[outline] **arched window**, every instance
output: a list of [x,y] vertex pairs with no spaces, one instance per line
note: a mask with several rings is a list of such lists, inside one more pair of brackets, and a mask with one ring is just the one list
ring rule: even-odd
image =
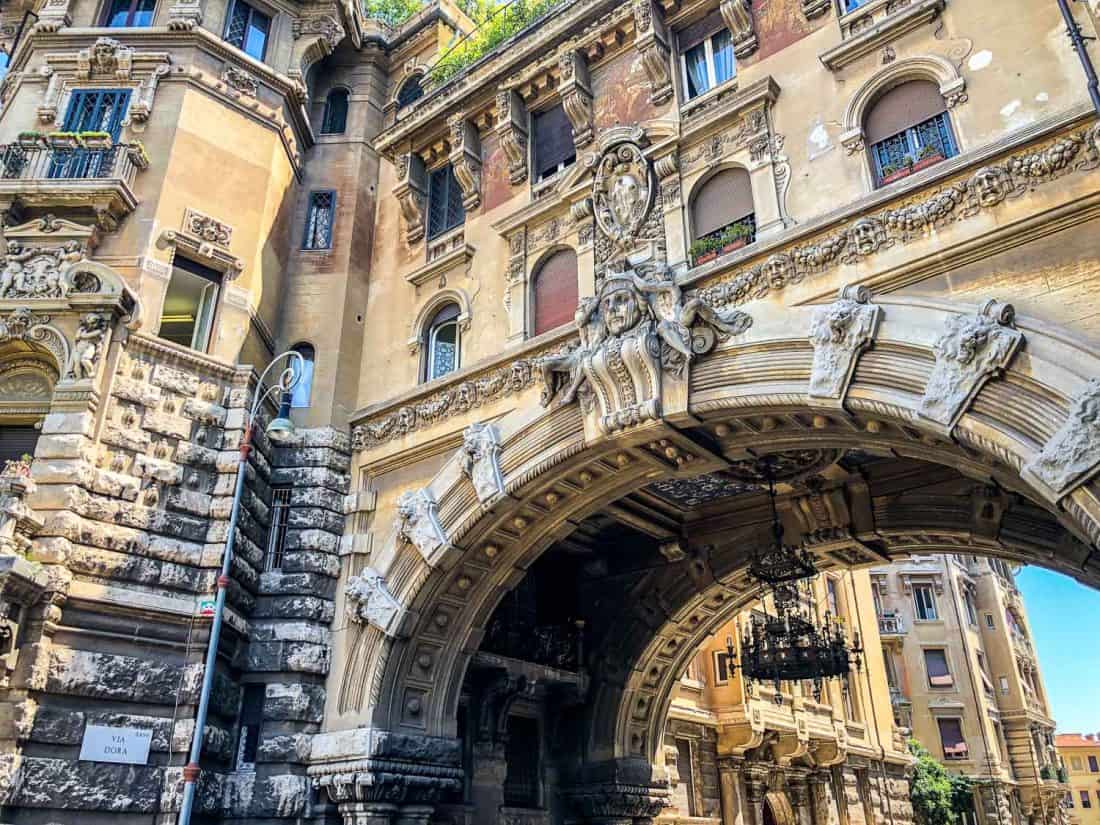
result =
[[[299,379],[292,392],[291,404],[292,408],[306,408],[310,406],[310,402],[315,361],[315,350],[313,346],[307,343],[300,343],[294,345],[291,349],[302,357],[301,368]],[[298,361],[294,359],[293,364],[297,367]]]
[[337,88],[330,91],[326,99],[322,121],[321,134],[341,134],[345,132],[347,119],[349,95],[348,89]]
[[957,147],[946,111],[944,99],[937,84],[928,80],[910,80],[892,88],[878,99],[865,115],[863,126],[865,143],[869,146],[876,186],[885,185],[957,154]]
[[741,168],[730,168],[719,172],[702,185],[693,198],[691,208],[693,239],[691,250],[693,259],[696,264],[702,263],[720,254],[725,254],[755,241],[756,225],[750,179],[747,171]]
[[533,278],[532,295],[532,334],[537,335],[572,321],[578,302],[577,259],[573,249],[563,249],[553,253],[540,264]]
[[424,348],[425,354],[423,372],[423,380],[430,381],[455,371],[459,365],[460,353],[459,306],[454,303],[448,303],[437,311],[424,331]]
[[402,86],[397,95],[397,102],[398,108],[402,108],[412,103],[424,95],[419,76],[412,76]]

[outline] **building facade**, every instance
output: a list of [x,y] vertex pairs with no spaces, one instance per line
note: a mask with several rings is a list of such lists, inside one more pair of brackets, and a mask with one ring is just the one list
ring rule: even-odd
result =
[[[5,254],[0,277],[0,448],[13,462],[0,484],[0,569],[9,664],[0,686],[0,818],[15,825],[174,822],[196,719],[215,592],[227,598],[200,764],[197,822],[648,824],[669,803],[669,707],[698,646],[758,597],[748,560],[778,542],[807,549],[821,574],[840,577],[895,559],[950,551],[1047,566],[1099,586],[1100,353],[1093,302],[1100,131],[1078,63],[1097,47],[1071,51],[1058,4],[959,0],[644,0],[533,4],[506,41],[489,43],[459,6],[440,0],[389,26],[337,0],[45,0],[0,11],[0,35],[12,56],[0,92],[0,194]],[[727,724],[731,741],[716,746],[746,803],[732,823],[825,825],[799,783],[831,775],[838,821],[905,823],[904,762],[888,716],[855,719],[793,698],[790,709]],[[262,371],[288,350],[300,356],[290,439],[270,441],[248,416]],[[94,750],[112,731],[144,743],[127,758]],[[228,576],[219,575],[238,488],[237,552]],[[1071,4],[1074,26],[1096,35],[1096,3]],[[238,489],[239,445],[253,429],[255,446]],[[1053,822],[1054,811],[1032,804],[1030,822]],[[774,484],[781,523],[775,533],[767,489]],[[860,631],[870,650],[880,644],[875,622]]]
[[1100,821],[1100,738],[1095,734],[1058,734],[1056,738],[1056,747],[1068,774],[1070,788],[1065,802],[1069,820],[1074,825],[1087,825]]

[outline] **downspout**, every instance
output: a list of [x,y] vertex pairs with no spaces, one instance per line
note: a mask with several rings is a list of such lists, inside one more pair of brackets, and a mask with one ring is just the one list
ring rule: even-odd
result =
[[1100,82],[1090,56],[1087,51],[1086,40],[1096,38],[1086,38],[1082,33],[1069,5],[1069,0],[1057,0],[1059,8],[1067,28],[1067,34],[1071,42],[1072,47],[1078,56],[1086,77],[1089,95],[1095,111],[1100,116]]

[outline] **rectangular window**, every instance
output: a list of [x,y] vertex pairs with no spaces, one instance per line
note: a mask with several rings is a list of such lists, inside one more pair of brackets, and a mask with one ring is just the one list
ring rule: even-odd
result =
[[532,116],[532,127],[534,135],[534,161],[536,182],[552,176],[556,174],[575,162],[576,154],[572,126],[566,115],[563,106],[559,105],[545,111],[536,113]]
[[303,250],[326,250],[331,249],[335,198],[335,191],[311,191],[307,213],[305,232],[303,243]]
[[1071,756],[1071,769],[1074,771],[1083,771],[1083,764],[1081,758],[1076,756]]
[[939,718],[937,721],[945,760],[959,760],[968,758],[968,747],[964,739],[960,719],[954,718]]
[[270,31],[271,19],[268,15],[254,8],[243,0],[233,0],[227,20],[224,37],[226,41],[257,60],[264,61],[267,43]]
[[721,17],[715,12],[680,33],[682,79],[687,100],[692,99],[715,87],[733,79],[736,75],[736,63],[733,51],[732,36],[727,28],[722,27],[715,31],[721,24]]
[[826,577],[827,603],[828,609],[833,617],[840,617],[838,594],[837,591],[836,580],[830,577]]
[[114,28],[121,27],[147,27],[152,25],[155,4],[155,0],[113,0],[107,5],[103,25]]
[[165,296],[158,337],[203,352],[207,350],[211,336],[221,280],[221,275],[215,271],[187,259],[178,256],[174,259],[172,273]]
[[1091,799],[1088,790],[1081,790],[1080,792],[1081,808],[1092,808]]
[[846,14],[855,10],[871,1],[869,0],[841,0],[843,11]]
[[953,157],[958,151],[945,113],[941,113],[912,127],[872,144],[871,151],[877,180],[880,186],[889,182],[892,175],[920,162]]
[[725,652],[714,651],[714,671],[716,684],[724,684],[728,682],[730,677],[729,662],[729,655]]
[[1089,771],[1093,773],[1100,772],[1100,766],[1098,766],[1098,761],[1096,756],[1088,756]]
[[938,619],[938,614],[932,585],[916,584],[913,587],[913,594],[915,605],[915,613],[917,621],[930,621]]
[[1002,695],[1009,695],[1009,684],[1008,680],[1006,676],[1000,676],[999,681],[1000,691]]
[[514,715],[509,717],[507,722],[506,773],[503,789],[505,807],[534,808],[539,807],[540,785],[540,739],[537,719]]
[[263,708],[266,690],[264,684],[248,684],[243,688],[239,721],[239,734],[235,765],[236,770],[254,770],[263,716]]
[[6,461],[20,461],[24,455],[34,455],[40,432],[38,428],[32,425],[5,425],[0,427],[0,468],[3,468]]
[[264,565],[264,571],[270,571],[280,569],[282,565],[287,528],[287,521],[290,504],[291,487],[286,485],[272,487],[272,500],[270,510],[270,521]]
[[952,687],[954,683],[949,669],[945,649],[924,649],[924,656],[929,685],[934,688]]
[[994,618],[992,614],[985,614],[986,624],[987,628],[991,629],[995,629],[995,622]]
[[[130,97],[130,90],[118,89],[83,89],[73,91],[70,96],[62,126],[62,132],[106,132],[117,143]],[[50,179],[84,179],[109,177],[114,170],[116,153],[123,149],[113,147],[109,149],[96,149],[82,148],[50,150],[50,161],[46,174]]]
[[1075,807],[1075,804],[1072,792],[1067,792],[1065,800],[1066,807],[1071,808]]
[[429,180],[428,203],[428,240],[463,224],[465,216],[461,190],[455,176],[451,165],[447,164],[431,173]]
[[969,624],[976,627],[978,623],[977,613],[972,593],[968,589],[964,594],[964,601]]
[[677,759],[677,772],[679,776],[679,781],[684,787],[687,805],[687,815],[693,817],[697,816],[695,796],[692,752],[690,739],[676,739]]

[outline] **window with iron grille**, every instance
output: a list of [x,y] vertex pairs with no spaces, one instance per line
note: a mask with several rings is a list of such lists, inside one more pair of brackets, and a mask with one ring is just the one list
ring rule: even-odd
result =
[[958,153],[945,112],[935,116],[873,144],[871,148],[877,182],[881,185],[892,175],[903,169],[910,168],[922,161],[951,158]]
[[335,195],[334,191],[317,191],[311,193],[307,215],[303,250],[321,250],[330,249],[332,244],[332,228],[334,212]]
[[507,768],[503,789],[504,805],[509,807],[528,808],[535,808],[539,806],[540,784],[540,739],[537,719],[514,715],[509,717],[507,724],[506,764]]
[[103,24],[108,27],[146,27],[152,25],[155,6],[155,0],[113,0],[106,8]]
[[451,165],[447,164],[431,173],[429,180],[428,237],[430,239],[461,225],[465,219],[461,190],[456,179]]
[[263,707],[266,690],[264,684],[249,684],[244,686],[239,717],[239,729],[235,765],[236,770],[254,770],[263,716]]
[[330,91],[326,99],[322,121],[321,134],[341,134],[345,132],[346,128],[349,98],[349,91],[341,88]]
[[398,108],[402,108],[414,102],[423,96],[423,91],[419,77],[411,77],[402,86],[397,95],[397,102]]
[[287,528],[287,520],[290,503],[291,486],[276,486],[272,488],[272,499],[270,511],[270,522],[264,566],[265,571],[280,569],[283,561],[284,550]]
[[258,60],[264,60],[271,24],[270,16],[256,9],[242,0],[234,0],[228,15],[224,37],[226,41]]
[[[72,132],[106,132],[117,143],[130,97],[130,90],[112,89],[86,89],[73,91],[70,97],[61,131]],[[51,150],[50,163],[46,176],[53,179],[80,179],[108,177],[114,168],[114,160],[118,147],[107,149],[95,149],[81,148]]]

